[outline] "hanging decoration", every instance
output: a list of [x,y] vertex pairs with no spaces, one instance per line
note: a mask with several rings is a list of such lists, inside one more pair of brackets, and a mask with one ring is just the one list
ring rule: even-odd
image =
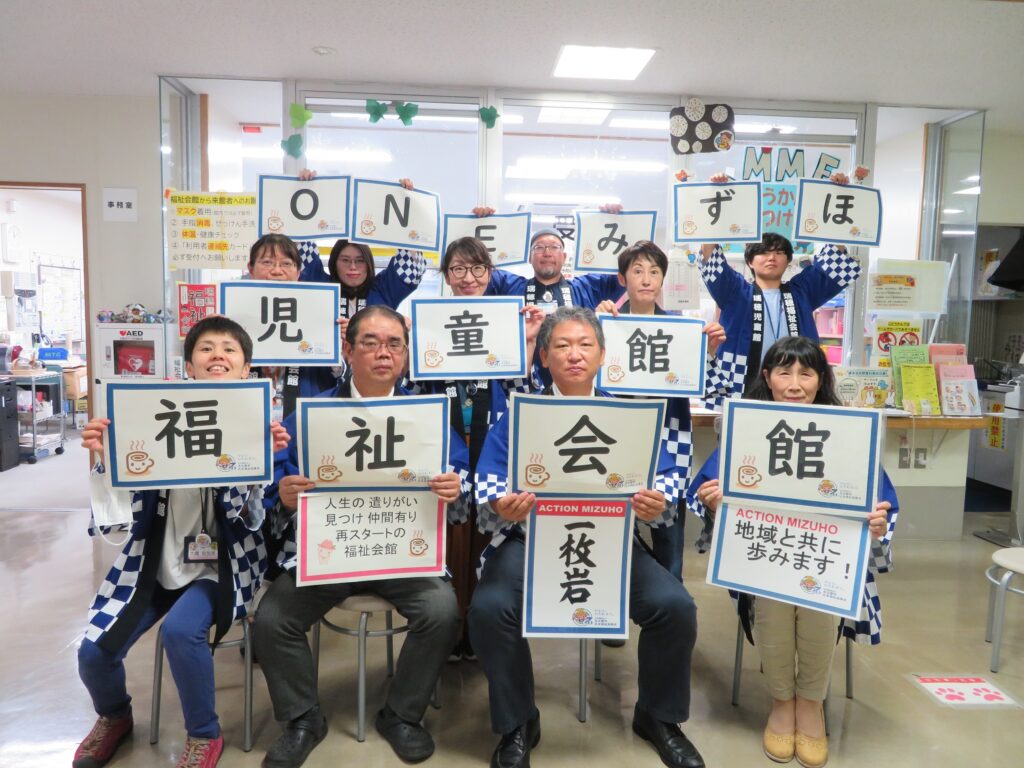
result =
[[297,134],[291,136],[287,139],[280,142],[282,149],[290,156],[297,159],[302,156],[303,148],[303,139],[301,135]]
[[734,127],[735,115],[732,108],[725,104],[706,104],[698,98],[690,98],[684,106],[671,110],[669,128],[670,142],[676,155],[696,154],[729,150],[735,139]]
[[418,104],[410,102],[406,102],[394,101],[393,105],[398,116],[404,125],[408,126],[412,125],[412,119],[417,115],[419,108]]
[[366,99],[365,111],[370,115],[369,119],[370,123],[376,123],[384,116],[388,109],[388,104],[385,102],[380,102],[373,99]]
[[495,107],[482,107],[478,110],[480,118],[484,123],[487,129],[491,129],[495,127],[496,120],[500,115]]
[[293,128],[300,129],[313,118],[313,112],[304,108],[302,104],[292,103],[289,108],[290,121]]

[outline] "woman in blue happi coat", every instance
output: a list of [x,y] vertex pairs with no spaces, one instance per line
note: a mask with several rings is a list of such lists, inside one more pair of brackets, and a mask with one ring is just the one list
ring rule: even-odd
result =
[[[868,517],[872,543],[860,617],[854,623],[844,618],[838,629],[836,616],[809,608],[796,606],[764,597],[740,596],[741,619],[760,653],[762,666],[774,703],[762,738],[765,755],[778,762],[787,762],[795,756],[805,768],[817,768],[825,764],[828,754],[822,706],[826,694],[837,636],[845,635],[862,642],[879,643],[881,623],[880,603],[873,573],[887,572],[891,566],[890,544],[899,507],[894,487],[883,470],[881,478],[880,499]],[[834,375],[821,348],[812,340],[801,337],[785,337],[774,344],[767,352],[758,378],[744,394],[745,399],[826,405],[841,405],[835,393]],[[719,450],[713,452],[686,491],[687,503],[709,529],[723,496],[719,483]]]

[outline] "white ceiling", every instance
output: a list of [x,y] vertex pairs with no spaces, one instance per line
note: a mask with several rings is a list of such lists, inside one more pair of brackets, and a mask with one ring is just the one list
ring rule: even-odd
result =
[[[455,85],[783,99],[858,101],[938,107],[989,108],[989,126],[1024,133],[1024,100],[1020,80],[1024,67],[1024,3],[987,0],[739,0],[724,4],[692,0],[588,1],[398,0],[178,0],[174,2],[97,0],[5,0],[0,25],[0,93],[154,94],[157,74],[314,79],[418,85]],[[551,74],[560,45],[567,43],[657,48],[653,61],[635,82],[554,79]],[[313,45],[333,46],[335,55],[316,56]]]

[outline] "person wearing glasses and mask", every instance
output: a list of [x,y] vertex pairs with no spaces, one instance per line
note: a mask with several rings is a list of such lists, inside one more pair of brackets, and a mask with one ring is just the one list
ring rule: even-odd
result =
[[[276,719],[285,724],[284,732],[271,747],[263,761],[264,768],[298,768],[327,733],[327,720],[320,709],[314,661],[305,635],[313,624],[344,599],[354,594],[371,593],[390,601],[407,621],[409,627],[383,709],[377,714],[376,727],[401,759],[411,763],[427,759],[434,751],[434,741],[421,722],[440,670],[456,639],[459,623],[456,596],[448,580],[438,577],[414,577],[297,587],[295,579],[296,558],[295,517],[299,494],[315,489],[316,483],[299,473],[297,441],[293,439],[290,447],[275,454],[274,482],[264,491],[269,513],[285,543],[278,560],[285,572],[274,581],[261,603],[254,627],[255,648],[265,675]],[[398,383],[406,364],[408,331],[403,317],[390,307],[375,305],[355,313],[347,327],[343,350],[352,374],[320,397],[360,398],[410,396]],[[448,506],[448,522],[464,522],[469,486],[466,444],[453,433],[450,437],[449,470],[431,479],[430,488]],[[290,435],[297,434],[294,414],[283,423]]]
[[[450,413],[453,429],[468,440],[470,474],[474,471],[487,431],[507,410],[511,391],[532,392],[534,384],[529,377],[500,380],[431,380],[413,383],[411,390],[416,393],[446,394],[451,401]],[[479,297],[484,295],[494,269],[489,252],[483,242],[473,237],[464,237],[450,243],[442,257],[441,272],[454,297]],[[489,538],[476,528],[476,505],[472,506],[467,525],[452,526],[449,530],[447,557],[460,607],[460,613],[465,617],[476,583],[476,565]],[[524,307],[527,360],[533,360],[535,341],[545,314],[539,307],[529,305]],[[464,621],[460,637],[449,657],[449,661],[474,660],[475,656]]]

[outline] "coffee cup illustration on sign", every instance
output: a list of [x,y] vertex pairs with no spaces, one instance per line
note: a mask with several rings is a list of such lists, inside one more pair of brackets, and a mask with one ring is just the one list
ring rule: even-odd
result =
[[763,478],[754,464],[752,457],[744,457],[744,463],[738,467],[737,476],[737,482],[741,487],[750,489],[757,488]]
[[418,530],[413,532],[413,538],[410,539],[410,555],[415,556],[422,556],[428,551],[429,545],[423,537],[423,531]]
[[155,462],[146,451],[142,450],[144,446],[144,441],[134,441],[130,443],[131,450],[127,454],[125,458],[127,472],[132,475],[141,476],[148,474],[150,469],[154,466]]
[[343,473],[338,467],[334,465],[334,455],[322,457],[321,465],[317,467],[317,479],[323,482],[332,482],[339,479]]
[[530,456],[531,462],[525,466],[525,480],[526,484],[532,487],[542,487],[550,477],[550,473],[547,472],[546,467],[542,464],[543,456],[538,454],[534,454]]

